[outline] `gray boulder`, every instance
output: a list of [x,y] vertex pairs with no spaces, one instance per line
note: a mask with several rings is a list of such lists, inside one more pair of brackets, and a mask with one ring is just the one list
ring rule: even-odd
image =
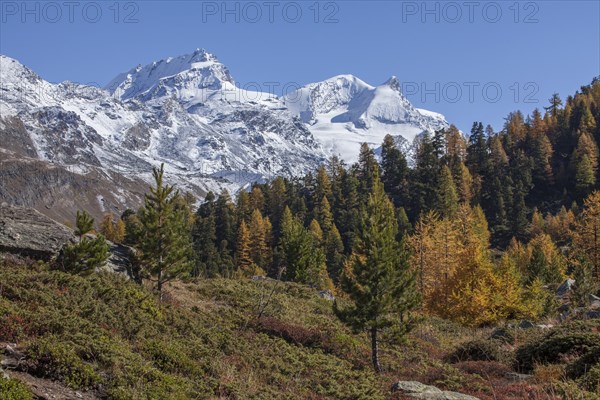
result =
[[504,377],[514,382],[528,381],[529,380],[533,379],[533,375],[516,373],[517,372],[507,372]]
[[567,279],[560,285],[556,291],[556,295],[559,297],[562,297],[566,295],[571,291],[573,286],[575,282],[575,280],[571,279]]
[[600,297],[590,294],[589,297],[589,304],[590,308],[600,308]]
[[0,252],[15,254],[41,260],[48,261],[57,255],[64,244],[74,239],[74,235],[70,229],[45,216],[34,209],[11,206],[3,204],[0,207]]
[[525,320],[523,320],[519,323],[518,328],[523,329],[531,329],[535,327],[535,323],[534,325],[531,321]]
[[594,310],[590,310],[585,313],[586,318],[591,319],[600,319],[600,311]]
[[429,400],[479,400],[477,397],[449,391],[443,391],[440,389],[433,386],[426,385],[416,381],[399,381],[392,386],[392,392],[398,392],[402,394],[416,399]]
[[329,301],[335,301],[335,297],[331,291],[327,290],[323,290],[318,292],[319,297]]

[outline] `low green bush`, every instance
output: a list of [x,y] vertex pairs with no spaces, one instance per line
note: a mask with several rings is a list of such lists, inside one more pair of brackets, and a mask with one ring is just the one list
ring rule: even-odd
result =
[[33,400],[33,395],[30,391],[26,385],[19,381],[14,379],[6,379],[0,376],[0,399],[5,400]]
[[544,364],[561,362],[565,356],[577,357],[584,354],[600,343],[600,335],[596,333],[583,333],[579,332],[567,333],[563,331],[552,332],[538,340],[526,344],[517,349],[516,354],[516,365],[519,370],[525,372],[531,372],[536,364],[540,363]]
[[501,342],[494,340],[486,340],[478,339],[476,340],[469,341],[460,345],[447,357],[449,362],[478,361],[500,361],[506,358],[501,349]]

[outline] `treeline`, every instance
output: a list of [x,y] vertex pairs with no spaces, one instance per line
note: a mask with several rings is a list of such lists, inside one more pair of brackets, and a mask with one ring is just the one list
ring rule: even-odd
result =
[[[543,113],[537,109],[526,119],[519,111],[508,115],[503,131],[497,132],[477,121],[467,139],[454,127],[419,137],[412,160],[398,148],[392,136],[385,137],[379,159],[367,145],[362,145],[358,162],[350,167],[335,157],[312,174],[290,180],[279,176],[267,184],[256,184],[233,200],[229,193],[209,193],[196,211],[193,199],[178,194],[162,183],[162,170],[154,172],[157,183],[140,212],[127,211],[121,218],[125,225],[124,242],[140,249],[137,265],[160,285],[183,272],[193,277],[232,277],[262,275],[301,282],[320,289],[342,293],[368,251],[363,245],[371,241],[365,227],[374,217],[368,201],[380,188],[393,209],[393,233],[402,255],[415,275],[416,285],[426,311],[469,324],[488,324],[503,319],[526,317],[536,318],[556,311],[554,290],[569,275],[577,275],[574,297],[582,306],[597,289],[600,272],[600,193],[594,191],[598,186],[598,141],[600,137],[600,83],[597,79],[564,102],[554,94]],[[115,232],[122,231],[122,222],[102,223]],[[372,235],[390,235],[375,230]]]

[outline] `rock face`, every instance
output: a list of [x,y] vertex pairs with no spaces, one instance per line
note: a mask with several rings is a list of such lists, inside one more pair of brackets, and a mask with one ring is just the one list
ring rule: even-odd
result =
[[436,387],[427,385],[414,381],[399,381],[392,386],[392,392],[397,392],[416,399],[429,400],[480,400],[477,398],[472,396],[450,391],[443,391]]
[[63,245],[74,238],[73,233],[66,227],[45,216],[33,209],[10,206],[2,204],[0,207],[0,252],[6,252],[34,258],[42,260],[49,260],[57,255]]

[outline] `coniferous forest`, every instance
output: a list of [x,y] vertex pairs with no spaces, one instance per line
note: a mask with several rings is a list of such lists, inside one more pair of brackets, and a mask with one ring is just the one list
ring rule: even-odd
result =
[[208,193],[197,210],[191,197],[171,194],[172,188],[153,193],[139,212],[127,211],[120,221],[125,224],[124,241],[154,258],[156,249],[149,246],[148,226],[154,226],[154,209],[161,209],[167,219],[173,218],[174,230],[187,237],[170,241],[164,268],[140,270],[164,271],[158,283],[177,272],[200,278],[265,276],[297,282],[351,297],[361,262],[381,256],[369,254],[373,247],[389,248],[389,259],[379,261],[407,270],[403,280],[414,280],[414,288],[427,312],[469,325],[484,325],[515,318],[539,318],[556,312],[552,294],[567,277],[580,276],[592,282],[576,286],[592,288],[600,278],[600,239],[596,238],[600,200],[598,189],[598,144],[600,133],[600,81],[596,80],[564,101],[555,93],[544,108],[525,116],[518,111],[508,115],[503,129],[498,132],[480,122],[474,122],[470,133],[463,134],[455,127],[419,137],[411,154],[404,154],[389,135],[377,152],[363,144],[358,163],[349,166],[335,156],[313,173],[291,180],[279,176],[266,184],[256,184],[233,199],[229,193]]

